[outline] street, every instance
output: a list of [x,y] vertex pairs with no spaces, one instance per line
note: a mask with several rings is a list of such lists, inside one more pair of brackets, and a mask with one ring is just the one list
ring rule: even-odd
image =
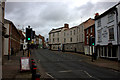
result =
[[66,79],[64,80],[69,79],[67,80],[76,79],[81,80],[81,79],[102,80],[108,79],[111,80],[119,80],[120,78],[118,75],[120,75],[120,72],[105,68],[101,67],[91,64],[86,63],[85,60],[86,58],[76,55],[77,54],[79,53],[72,54],[72,53],[67,54],[63,52],[53,51],[51,51],[47,49],[36,49],[38,50],[33,50],[33,53],[32,54],[38,63],[39,64],[41,64],[42,68],[45,70],[46,74],[50,76],[52,78],[57,80],[62,79]]

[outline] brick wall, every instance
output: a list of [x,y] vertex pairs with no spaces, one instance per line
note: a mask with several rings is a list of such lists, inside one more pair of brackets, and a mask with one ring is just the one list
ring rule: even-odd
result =
[[18,31],[14,25],[13,24],[9,24],[11,25],[10,29],[11,27],[11,48],[13,48],[14,52],[15,53],[19,51],[20,49],[20,37],[21,37]]
[[[84,30],[85,38],[85,45],[88,45],[89,45],[89,39],[91,35],[94,37],[95,37],[95,25],[93,25],[91,26]],[[88,44],[87,43],[87,37],[88,35]],[[91,32],[91,28],[92,26],[92,34]],[[88,30],[88,34],[87,35],[87,30]]]

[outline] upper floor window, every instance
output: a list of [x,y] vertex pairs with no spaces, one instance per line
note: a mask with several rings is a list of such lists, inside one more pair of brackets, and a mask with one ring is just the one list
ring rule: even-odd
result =
[[64,35],[65,37],[65,33],[64,31]]
[[114,13],[110,13],[109,15],[108,13],[108,23],[114,21]]
[[87,37],[87,44],[89,44],[89,40],[87,35],[86,39]]
[[92,28],[91,26],[90,31],[92,34]]
[[72,35],[72,31],[70,31],[70,35]]
[[88,29],[86,30],[87,32],[88,35]]
[[54,43],[54,39],[53,37],[53,41]]
[[102,30],[98,30],[97,33],[98,31],[98,42],[101,42],[102,40]]
[[59,39],[58,37],[58,41],[59,43]]
[[74,36],[75,34],[75,29],[74,31]]
[[64,44],[66,42],[66,38],[64,38]]
[[53,33],[53,38],[55,35],[55,33]]
[[58,35],[59,37],[59,33],[58,31]]
[[70,42],[72,42],[72,38],[70,38]]
[[114,30],[113,25],[110,29],[109,27],[109,40],[114,40]]
[[97,23],[99,28],[101,25],[101,19],[99,19]]

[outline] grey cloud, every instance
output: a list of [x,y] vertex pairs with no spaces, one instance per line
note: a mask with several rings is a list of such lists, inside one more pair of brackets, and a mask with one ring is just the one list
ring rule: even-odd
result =
[[[82,6],[78,7],[71,8],[69,7],[73,5],[69,3],[49,2],[43,2],[35,3],[37,2],[31,3],[15,2],[9,2],[7,3],[6,4],[6,10],[5,17],[10,20],[14,22],[16,26],[17,24],[26,26],[31,25],[31,27],[35,30],[37,34],[40,34],[45,36],[48,37],[48,35],[49,31],[53,28],[63,27],[64,23],[69,23],[71,27],[72,26],[80,24],[80,22],[82,16],[84,20],[88,19],[89,17],[93,17],[96,11],[97,12],[101,12],[108,9],[108,8],[112,6],[117,3],[98,3],[94,4],[90,2],[89,2]],[[18,27],[21,28],[22,28],[22,26]]]

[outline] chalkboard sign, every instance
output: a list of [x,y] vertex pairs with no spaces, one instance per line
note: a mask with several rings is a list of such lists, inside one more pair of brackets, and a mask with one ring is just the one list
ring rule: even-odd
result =
[[31,70],[30,69],[30,61],[29,57],[21,57],[21,61],[20,59],[21,65],[20,63],[21,67],[20,65],[21,71]]

